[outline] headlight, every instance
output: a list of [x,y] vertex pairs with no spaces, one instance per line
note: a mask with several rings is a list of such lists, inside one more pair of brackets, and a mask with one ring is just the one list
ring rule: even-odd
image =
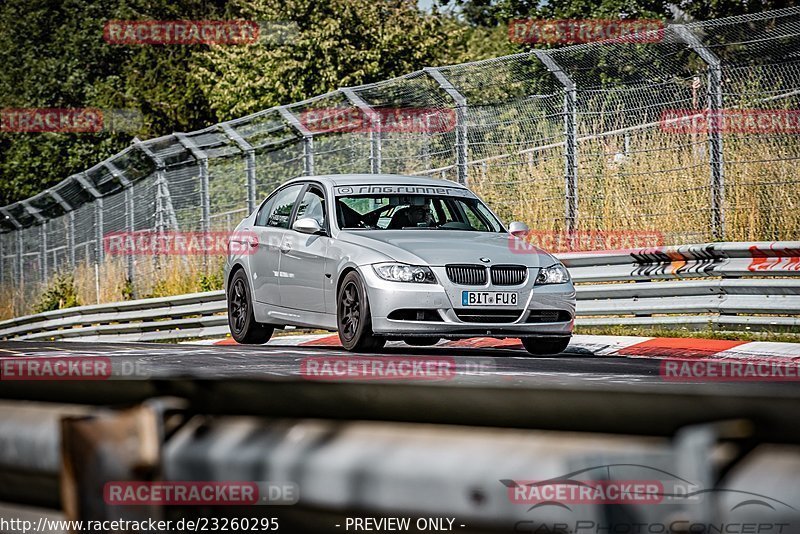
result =
[[384,280],[400,282],[431,283],[435,283],[435,278],[430,268],[423,266],[416,266],[397,263],[384,263],[373,265],[373,268],[378,276]]
[[537,285],[550,284],[556,284],[565,283],[570,281],[570,276],[566,268],[562,264],[558,263],[549,267],[541,269],[537,277],[536,282]]

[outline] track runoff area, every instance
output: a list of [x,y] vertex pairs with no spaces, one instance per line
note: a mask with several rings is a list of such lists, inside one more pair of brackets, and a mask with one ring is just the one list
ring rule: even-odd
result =
[[598,336],[576,335],[563,354],[539,357],[529,355],[517,339],[478,338],[455,341],[443,341],[432,347],[410,347],[401,342],[389,342],[380,354],[353,354],[343,350],[335,335],[290,335],[275,337],[265,345],[255,346],[238,345],[231,339],[207,340],[176,344],[83,342],[0,342],[0,371],[3,381],[107,379],[138,380],[184,378],[211,380],[289,377],[312,381],[408,381],[428,384],[464,382],[494,384],[577,384],[589,382],[658,386],[712,382],[731,388],[757,388],[762,392],[795,389],[800,381],[800,344],[691,338],[650,338],[627,336]]

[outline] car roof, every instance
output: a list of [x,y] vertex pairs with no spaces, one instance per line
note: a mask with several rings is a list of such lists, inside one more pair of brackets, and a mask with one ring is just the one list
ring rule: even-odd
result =
[[390,174],[338,174],[334,175],[305,176],[292,179],[285,183],[310,180],[318,181],[330,186],[376,185],[418,185],[441,186],[445,184],[449,187],[465,188],[465,186],[449,180],[418,176],[410,176]]

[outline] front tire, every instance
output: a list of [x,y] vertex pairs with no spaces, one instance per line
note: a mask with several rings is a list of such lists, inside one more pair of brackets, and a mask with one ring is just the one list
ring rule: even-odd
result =
[[545,338],[532,338],[521,338],[522,344],[529,353],[535,355],[555,355],[564,351],[569,344],[571,337]]
[[356,271],[350,271],[343,279],[337,298],[337,322],[339,338],[344,348],[349,351],[356,352],[366,352],[378,350],[385,345],[387,339],[373,335],[371,323],[371,314],[366,289],[360,276]]
[[244,269],[239,269],[232,278],[228,289],[228,321],[233,339],[241,344],[262,344],[268,342],[275,328],[259,323],[255,320],[249,285]]

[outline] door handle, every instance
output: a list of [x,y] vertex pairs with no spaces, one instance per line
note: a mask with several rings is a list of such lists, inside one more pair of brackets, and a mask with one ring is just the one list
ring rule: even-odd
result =
[[280,248],[281,252],[286,253],[288,253],[292,248],[291,244],[287,243],[283,243]]

